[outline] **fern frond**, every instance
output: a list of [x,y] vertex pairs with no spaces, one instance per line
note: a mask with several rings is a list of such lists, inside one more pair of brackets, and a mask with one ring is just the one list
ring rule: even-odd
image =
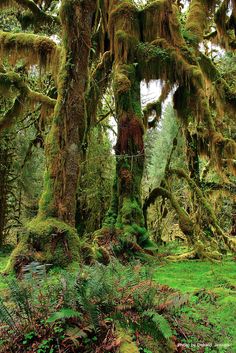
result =
[[170,325],[167,320],[164,316],[157,313],[157,312],[150,310],[148,310],[143,312],[142,316],[144,320],[143,319],[143,324],[142,328],[144,332],[152,336],[153,338],[158,339],[163,338],[168,341],[172,336],[172,331]]

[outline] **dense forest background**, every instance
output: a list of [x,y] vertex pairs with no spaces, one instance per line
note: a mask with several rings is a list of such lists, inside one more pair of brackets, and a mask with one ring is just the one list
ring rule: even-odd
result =
[[205,352],[234,353],[236,348],[235,325],[236,175],[236,36],[236,0],[193,0],[189,1],[153,0],[146,1],[122,0],[0,0],[0,264],[3,274],[0,286],[0,352],[121,352]]

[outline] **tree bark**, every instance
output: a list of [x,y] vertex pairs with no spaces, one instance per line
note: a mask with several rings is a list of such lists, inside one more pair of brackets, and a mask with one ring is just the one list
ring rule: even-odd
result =
[[96,0],[84,1],[77,1],[65,0],[62,2],[60,14],[63,31],[63,48],[61,70],[59,76],[59,96],[55,111],[53,122],[46,143],[46,150],[47,168],[45,176],[44,191],[40,203],[39,217],[55,217],[73,226],[75,225],[76,201],[77,186],[79,171],[79,153],[82,148],[86,126],[85,95],[88,82],[89,69],[89,58],[91,46],[91,40],[93,24],[93,17],[96,10]]

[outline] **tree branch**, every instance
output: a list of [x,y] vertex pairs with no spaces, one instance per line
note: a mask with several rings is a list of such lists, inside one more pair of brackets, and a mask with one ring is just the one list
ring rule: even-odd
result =
[[14,6],[15,4],[19,5],[24,8],[30,10],[34,16],[34,21],[38,23],[45,23],[50,24],[54,23],[56,24],[60,24],[60,21],[58,17],[50,15],[41,10],[33,0],[1,0],[3,1],[0,7],[5,7]]
[[56,103],[56,100],[49,97],[38,92],[34,91],[30,89],[19,75],[13,72],[8,73],[0,73],[0,86],[1,92],[6,94],[14,88],[18,91],[17,96],[12,106],[8,111],[0,122],[0,132],[6,128],[8,128],[13,125],[16,117],[20,115],[26,101],[27,100],[33,103],[40,103],[50,109],[53,109]]
[[28,65],[32,65],[39,64],[40,67],[44,68],[51,67],[55,72],[58,67],[59,63],[59,55],[60,49],[54,41],[49,38],[45,36],[40,36],[28,33],[12,33],[0,31],[0,62],[2,58],[7,57],[11,63],[15,63],[19,58],[19,56],[23,56],[26,61]]

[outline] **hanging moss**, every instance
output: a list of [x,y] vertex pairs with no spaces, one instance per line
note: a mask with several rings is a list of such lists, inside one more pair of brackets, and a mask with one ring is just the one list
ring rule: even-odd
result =
[[7,7],[12,7],[16,6],[16,4],[14,0],[1,0],[0,7],[0,9],[9,8]]
[[159,38],[164,38],[170,43],[174,45],[183,45],[183,40],[180,29],[180,25],[178,19],[178,7],[169,0],[156,0],[146,6],[141,13],[142,33],[142,37],[144,42],[151,42]]
[[47,37],[26,33],[12,33],[4,32],[0,31],[0,53],[2,59],[7,57],[10,63],[15,64],[19,57],[19,56],[23,57],[28,65],[32,65],[39,64],[40,68],[44,69],[49,68],[55,73],[58,69],[59,55],[60,50],[56,43]]
[[122,1],[113,6],[113,9],[110,13],[108,27],[111,45],[111,50],[113,54],[114,52],[116,62],[121,62],[126,63],[128,59],[134,58],[135,54],[135,48],[137,44],[140,39],[140,31],[138,15],[138,10],[135,4],[129,1]]

